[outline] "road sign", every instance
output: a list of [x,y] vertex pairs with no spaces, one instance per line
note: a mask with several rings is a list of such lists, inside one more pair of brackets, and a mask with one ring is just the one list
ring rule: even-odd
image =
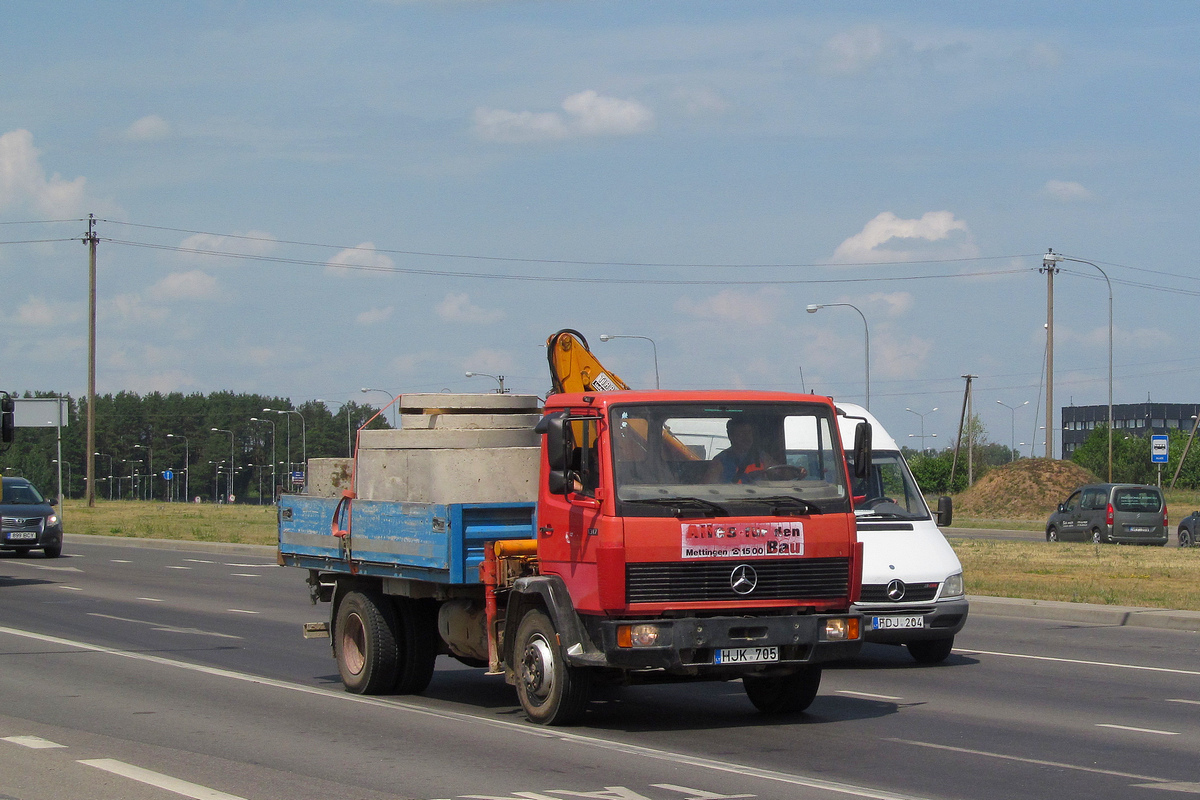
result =
[[165,470],[163,473],[163,478],[168,481],[173,480],[174,475],[172,470]]
[[295,471],[291,473],[291,480],[294,485],[299,485],[304,483],[304,472]]
[[1153,435],[1151,438],[1151,463],[1168,463],[1169,442],[1167,435]]

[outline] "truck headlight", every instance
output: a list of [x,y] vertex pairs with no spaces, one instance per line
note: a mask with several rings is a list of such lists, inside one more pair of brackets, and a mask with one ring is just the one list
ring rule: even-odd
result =
[[638,647],[651,647],[657,645],[660,632],[659,626],[652,624],[637,624],[633,625],[622,625],[617,628],[617,640],[618,646],[623,648]]
[[941,595],[942,599],[953,597],[958,597],[964,595],[964,584],[962,572],[950,576],[944,581]]
[[856,616],[847,618],[831,618],[826,620],[822,639],[826,641],[848,641],[857,640],[860,636],[860,621]]

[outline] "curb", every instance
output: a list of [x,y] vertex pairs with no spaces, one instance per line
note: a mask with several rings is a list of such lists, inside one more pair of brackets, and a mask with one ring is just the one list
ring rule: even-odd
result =
[[1117,606],[985,596],[968,596],[971,615],[977,615],[1044,620],[1065,621],[1101,625],[1136,627],[1200,632],[1200,612]]
[[146,549],[175,550],[192,550],[213,553],[255,555],[274,558],[277,548],[272,545],[261,545],[183,540],[150,539],[82,534],[64,534],[65,543],[99,544],[123,547],[134,547]]

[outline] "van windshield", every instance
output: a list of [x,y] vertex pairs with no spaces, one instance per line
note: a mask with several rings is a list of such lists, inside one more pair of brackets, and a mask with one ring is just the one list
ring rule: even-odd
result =
[[845,467],[831,408],[817,403],[743,403],[725,404],[683,403],[613,406],[610,423],[618,513],[628,516],[723,516],[764,515],[789,516],[848,512],[850,506]]
[[[855,513],[858,518],[871,517],[912,520],[930,518],[930,512],[901,454],[897,451],[883,451],[877,450],[872,452],[872,470],[866,479],[854,478],[852,486],[855,503]],[[853,453],[847,452],[847,460],[853,462]]]
[[1118,511],[1141,512],[1156,512],[1162,509],[1162,498],[1158,491],[1153,489],[1139,489],[1117,489],[1114,493],[1114,508]]

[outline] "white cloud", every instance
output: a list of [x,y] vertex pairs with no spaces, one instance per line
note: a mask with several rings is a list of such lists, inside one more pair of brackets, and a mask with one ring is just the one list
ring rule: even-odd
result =
[[873,293],[867,297],[867,303],[886,305],[885,316],[900,317],[906,314],[914,306],[914,298],[909,292],[896,292],[892,293]]
[[372,308],[359,313],[356,318],[357,325],[367,326],[383,322],[391,316],[394,310],[394,306],[388,306],[384,308]]
[[367,271],[386,272],[390,271],[394,266],[393,260],[385,254],[377,252],[374,243],[368,241],[351,248],[344,249],[327,262],[325,273],[332,275],[345,276],[353,272]]
[[[179,246],[182,250],[192,250],[204,252],[241,253],[253,255],[264,255],[273,251],[277,243],[272,235],[264,231],[253,230],[233,235],[222,235],[203,233],[194,234],[184,239]],[[211,262],[210,258],[205,257],[206,263]]]
[[54,216],[77,215],[83,206],[85,179],[81,176],[69,182],[56,174],[48,178],[39,162],[39,151],[34,147],[32,134],[26,130],[16,130],[0,136],[0,209],[12,206],[27,206]]
[[504,312],[498,309],[486,310],[471,303],[469,295],[465,293],[450,293],[435,307],[437,315],[442,319],[447,321],[474,324],[487,324],[496,322],[504,318]]
[[866,224],[861,232],[843,241],[836,249],[831,260],[835,263],[872,263],[894,261],[911,261],[928,259],[974,257],[978,252],[967,225],[948,211],[926,212],[920,219],[903,219],[891,212],[882,212]]
[[933,349],[933,340],[914,336],[892,335],[877,336],[872,340],[875,345],[872,349],[872,376],[896,378],[911,378],[913,374],[923,370]]
[[707,298],[696,300],[684,297],[677,300],[674,306],[678,312],[692,318],[699,318],[719,322],[727,322],[761,326],[773,322],[776,316],[779,297],[777,290],[765,289],[752,293],[729,289]]
[[219,288],[218,283],[214,277],[200,270],[193,270],[188,272],[172,273],[161,280],[148,290],[148,295],[156,299],[167,300],[185,299],[194,300],[216,298],[219,294]]
[[131,124],[124,132],[123,138],[129,141],[155,141],[160,140],[168,136],[170,132],[170,125],[160,116],[156,114],[151,114],[140,119]]
[[861,72],[869,68],[881,59],[887,47],[887,41],[881,28],[877,26],[868,26],[837,34],[825,42],[820,55],[820,62],[823,69],[829,72],[843,74],[851,74]]
[[1077,182],[1057,180],[1048,180],[1042,190],[1042,194],[1049,197],[1062,202],[1089,200],[1093,195],[1083,186]]
[[114,297],[109,301],[101,305],[100,309],[106,320],[114,320],[127,324],[146,323],[161,323],[167,321],[169,314],[166,308],[146,304],[143,298],[136,294],[122,294]]
[[630,135],[650,131],[654,126],[654,116],[651,110],[637,101],[604,96],[593,90],[586,90],[567,97],[562,104],[565,115],[554,112],[509,111],[501,109],[477,108],[474,115],[476,136],[484,140],[511,143],[553,141],[576,137],[619,135]]
[[75,323],[82,319],[83,315],[80,309],[73,305],[59,302],[49,302],[42,298],[34,296],[30,298],[17,309],[15,321],[19,326],[44,327]]

